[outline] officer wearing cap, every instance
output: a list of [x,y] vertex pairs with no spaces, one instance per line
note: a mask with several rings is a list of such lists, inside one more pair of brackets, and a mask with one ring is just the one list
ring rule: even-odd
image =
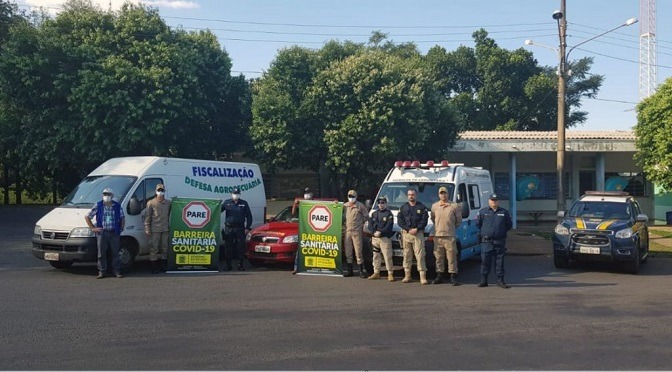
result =
[[169,237],[169,219],[171,202],[165,198],[165,186],[159,183],[156,187],[156,197],[150,200],[147,204],[147,209],[144,223],[146,235],[150,237],[150,258],[149,256],[151,271],[154,274],[166,270],[166,265]]
[[367,278],[367,272],[364,263],[362,244],[363,225],[367,218],[368,211],[364,205],[356,200],[357,194],[355,190],[349,190],[348,195],[348,202],[344,203],[345,223],[346,232],[344,245],[347,264],[347,271],[344,272],[343,276],[348,277],[353,275],[353,247],[359,269],[360,277]]
[[384,258],[386,268],[388,275],[388,281],[393,282],[394,280],[393,252],[391,238],[394,234],[393,230],[394,218],[392,212],[387,207],[387,202],[386,198],[382,197],[377,199],[378,208],[371,215],[369,219],[368,228],[373,235],[371,243],[373,252],[373,267],[374,273],[367,279],[380,279],[381,260]]
[[404,203],[401,207],[398,214],[398,224],[402,231],[403,264],[405,275],[401,283],[409,283],[411,280],[411,270],[414,254],[422,286],[428,284],[426,277],[425,248],[424,245],[424,230],[427,225],[428,219],[428,210],[426,206],[416,199],[417,193],[415,189],[409,188],[407,191],[408,202]]
[[498,286],[502,288],[509,288],[504,279],[504,258],[506,250],[506,241],[507,233],[512,227],[512,220],[509,212],[505,209],[499,206],[498,197],[496,194],[492,194],[489,199],[489,206],[480,210],[477,222],[477,226],[480,230],[481,250],[482,262],[481,269],[482,279],[478,286],[483,287],[488,286],[488,276],[491,269],[493,259],[494,257],[496,274],[498,279]]
[[247,233],[250,231],[252,223],[252,214],[248,203],[244,200],[240,198],[241,192],[239,188],[234,188],[232,192],[231,198],[224,201],[221,208],[222,212],[225,213],[225,227],[223,233],[225,244],[226,271],[232,269],[231,261],[234,256],[238,259],[238,271],[244,271],[245,238]]
[[[99,273],[97,279],[104,278],[108,270],[108,263],[107,256],[109,250],[112,258],[112,268],[117,278],[122,278],[119,255],[120,247],[120,234],[124,230],[125,220],[125,214],[119,203],[113,199],[114,193],[110,188],[104,188],[102,195],[102,200],[97,202],[85,217],[85,220],[90,229],[96,234],[98,255],[98,262],[97,264]],[[94,217],[96,221],[95,227],[92,221]]]
[[437,276],[432,284],[438,284],[443,283],[444,270],[446,258],[448,262],[448,271],[450,275],[449,279],[451,284],[455,286],[459,285],[457,278],[458,269],[457,256],[457,248],[455,238],[456,227],[462,223],[461,209],[459,204],[449,201],[448,190],[445,186],[439,188],[439,200],[432,205],[431,210],[431,216],[434,226],[435,231],[434,246],[434,252]]

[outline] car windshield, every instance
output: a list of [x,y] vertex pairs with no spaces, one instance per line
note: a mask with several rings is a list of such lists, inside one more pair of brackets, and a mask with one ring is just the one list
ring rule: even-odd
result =
[[[435,202],[439,200],[438,191],[441,186],[445,186],[448,190],[448,196],[449,200],[453,200],[454,190],[454,185],[447,183],[435,183],[413,182],[393,182],[391,183],[384,183],[378,194],[376,200],[381,197],[386,197],[388,202],[388,208],[394,210],[398,210],[402,205],[408,201],[407,195],[407,191],[410,187],[417,191],[417,200],[421,202],[429,208]],[[377,209],[377,204],[373,206]]]
[[291,213],[292,207],[286,207],[279,213],[274,217],[273,216],[273,221],[278,222],[287,222],[298,223],[298,207],[297,210],[294,214]]
[[631,217],[630,210],[627,203],[609,202],[589,202],[579,201],[573,205],[569,213],[570,217],[594,218],[605,219],[628,219]]
[[82,180],[64,200],[61,207],[79,208],[77,207],[91,207],[97,202],[102,199],[102,193],[105,188],[111,188],[114,193],[113,199],[118,201],[122,200],[137,178],[130,176],[90,176]]

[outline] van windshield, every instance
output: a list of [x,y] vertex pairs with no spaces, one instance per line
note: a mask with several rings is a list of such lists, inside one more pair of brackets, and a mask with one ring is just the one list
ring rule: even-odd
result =
[[105,188],[111,188],[114,193],[114,200],[118,201],[122,200],[131,187],[135,182],[138,177],[126,176],[90,176],[82,180],[80,184],[74,188],[72,192],[64,199],[62,207],[78,208],[83,207],[91,207],[97,202],[102,199],[102,193]]
[[[383,184],[377,196],[376,200],[381,197],[386,197],[388,202],[388,208],[394,210],[398,210],[402,205],[408,201],[407,194],[407,189],[412,188],[417,191],[417,200],[424,204],[429,209],[433,203],[439,200],[438,191],[441,186],[445,186],[448,190],[448,200],[454,200],[454,184],[446,183],[403,182],[392,182]],[[377,208],[377,204],[374,203],[374,208]]]

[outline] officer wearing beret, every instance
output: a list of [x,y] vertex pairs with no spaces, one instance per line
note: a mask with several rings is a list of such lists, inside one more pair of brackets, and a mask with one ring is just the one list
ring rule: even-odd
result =
[[368,228],[373,235],[371,243],[373,252],[373,265],[374,273],[367,279],[379,279],[382,260],[384,257],[386,269],[388,274],[388,281],[392,282],[395,281],[394,276],[393,253],[391,238],[394,234],[393,230],[394,218],[392,212],[387,207],[387,201],[385,197],[382,197],[377,200],[378,208],[371,215],[369,219]]
[[505,209],[499,206],[498,196],[493,193],[489,199],[489,206],[480,210],[478,216],[477,225],[480,230],[481,250],[482,262],[481,269],[482,279],[478,286],[483,287],[488,286],[488,277],[494,257],[496,274],[498,279],[498,286],[505,289],[509,287],[504,280],[504,258],[506,250],[506,241],[507,233],[512,227],[512,220],[509,212]]
[[238,271],[245,271],[244,264],[245,236],[250,231],[252,223],[252,214],[248,203],[244,200],[240,198],[241,192],[239,188],[234,188],[232,192],[231,198],[223,202],[221,209],[224,214],[225,211],[225,227],[223,235],[225,241],[226,255],[226,270],[232,270],[231,261],[235,255],[238,260]]

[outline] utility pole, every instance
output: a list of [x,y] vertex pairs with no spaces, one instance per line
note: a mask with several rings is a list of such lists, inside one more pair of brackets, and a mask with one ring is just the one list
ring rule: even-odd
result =
[[564,172],[565,156],[565,125],[566,111],[565,96],[567,63],[565,51],[566,49],[566,31],[567,27],[566,14],[566,0],[561,0],[561,7],[560,11],[553,14],[553,18],[558,19],[559,37],[560,44],[559,49],[558,84],[557,133],[557,178],[558,182],[557,189],[557,211],[564,211],[566,206],[564,180],[565,176]]

